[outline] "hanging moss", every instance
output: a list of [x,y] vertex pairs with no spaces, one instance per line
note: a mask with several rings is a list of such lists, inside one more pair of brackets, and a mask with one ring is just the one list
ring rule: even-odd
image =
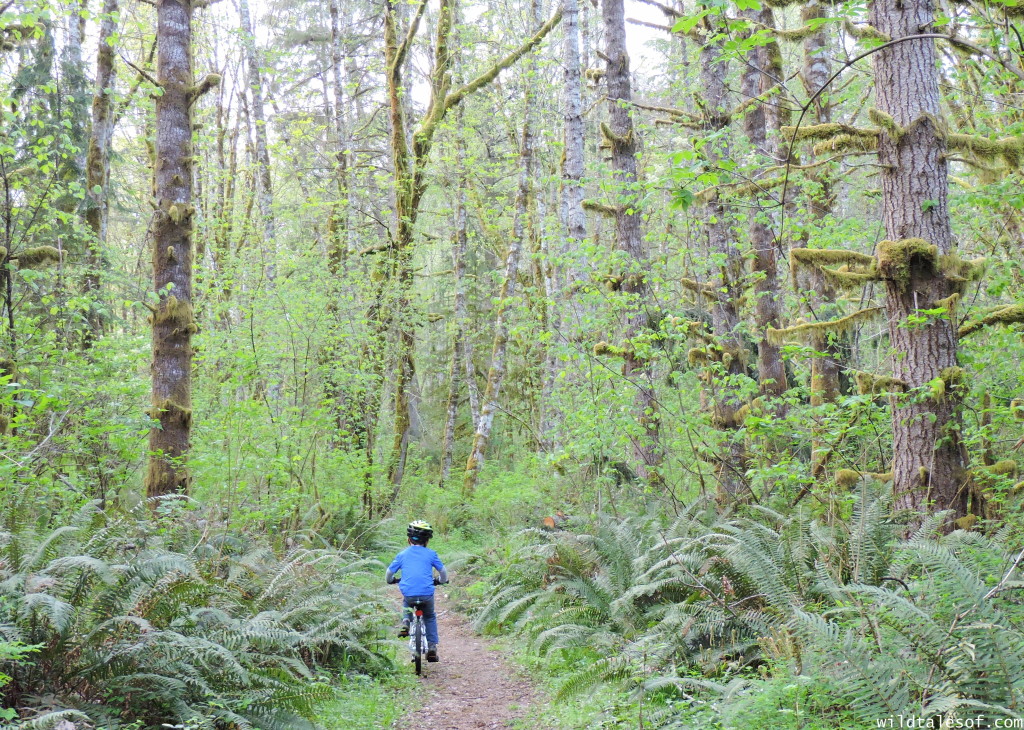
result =
[[709,284],[695,281],[695,280],[683,277],[679,279],[683,287],[695,293],[718,300],[722,294],[717,288]]
[[201,96],[214,88],[220,84],[222,79],[221,75],[214,73],[209,73],[200,82],[189,90],[190,103],[193,102]]
[[626,136],[619,136],[614,133],[606,122],[600,122],[600,128],[602,139],[608,146],[620,148],[632,144],[633,140],[633,133],[631,129]]
[[951,149],[971,154],[983,160],[990,161],[1001,158],[1009,167],[1019,168],[1024,157],[1024,135],[992,139],[976,135],[953,133],[947,136],[947,146]]
[[861,477],[861,473],[854,470],[846,469],[840,469],[835,472],[834,479],[836,486],[845,489],[849,489],[855,486],[859,481]]
[[926,264],[933,269],[938,259],[938,247],[919,238],[910,238],[897,241],[883,240],[878,244],[877,263],[879,273],[884,278],[896,282],[903,288],[909,283],[912,267],[915,262]]
[[976,281],[981,279],[985,273],[987,260],[983,257],[967,260],[962,259],[956,254],[942,255],[939,260],[941,269],[948,278],[962,278],[969,281]]
[[153,315],[153,324],[160,324],[170,323],[182,327],[187,327],[194,324],[194,311],[191,303],[186,301],[180,300],[175,295],[171,295],[162,302],[162,304]]
[[1015,477],[1018,471],[1018,466],[1015,460],[1006,459],[999,461],[992,465],[983,467],[989,474],[1000,476]]
[[829,153],[851,153],[851,154],[876,152],[878,148],[878,137],[876,133],[874,136],[843,134],[821,141],[812,148],[813,153],[819,156]]
[[1011,401],[1010,406],[1011,412],[1016,420],[1024,421],[1024,399],[1016,398]]
[[877,140],[879,132],[878,128],[861,128],[850,125],[838,123],[824,123],[815,125],[804,125],[799,127],[785,126],[780,129],[782,134],[795,141],[828,140],[843,136],[847,136],[860,138]]
[[19,269],[37,269],[52,264],[59,263],[62,259],[62,252],[56,248],[51,246],[40,246],[22,250],[13,256],[18,262]]
[[854,372],[854,377],[859,395],[878,395],[886,393],[897,393],[904,392],[908,385],[902,380],[890,376],[878,375],[861,371]]
[[[865,282],[877,279],[875,269],[876,259],[872,256],[857,252],[846,250],[796,248],[790,250],[790,264],[793,282],[797,281],[797,266],[803,266],[818,269],[830,281],[841,288],[850,289],[862,286]],[[837,269],[829,268],[836,264],[842,264]]]
[[875,266],[865,269],[852,269],[845,265],[835,269],[823,267],[820,270],[825,279],[838,288],[846,290],[858,289],[870,282],[880,280]]
[[149,413],[150,417],[164,424],[176,424],[188,427],[192,420],[192,409],[183,407],[169,399],[166,399],[154,404]]
[[860,24],[854,24],[847,18],[843,18],[843,28],[849,35],[859,40],[866,40],[864,39],[876,40],[884,43],[892,40],[889,36],[876,28],[866,23]]
[[791,260],[805,266],[821,268],[820,267],[826,265],[845,264],[857,266],[874,266],[875,258],[870,255],[848,250],[795,248],[790,251]]
[[7,258],[8,253],[8,249],[6,247],[0,246],[0,261],[5,261]]
[[750,415],[758,416],[764,414],[764,401],[760,398],[756,398],[749,403],[745,404],[738,409],[735,414],[735,421],[739,424],[743,424]]
[[868,116],[871,121],[881,129],[886,131],[893,140],[897,142],[901,139],[907,130],[900,126],[891,115],[872,106],[868,111]]
[[984,327],[999,324],[1005,325],[1024,322],[1024,304],[1014,304],[992,308],[988,313],[973,321],[966,323],[959,328],[958,333],[961,338],[973,333]]
[[944,401],[947,394],[961,395],[963,390],[967,387],[966,373],[962,368],[955,366],[943,369],[938,377],[930,381],[926,385],[930,390],[929,397],[936,402],[940,402]]
[[767,328],[766,337],[770,343],[780,346],[788,339],[797,335],[824,334],[830,333],[838,335],[847,332],[858,323],[876,317],[882,310],[878,307],[872,307],[863,309],[841,318],[834,320],[822,322],[804,323],[783,329]]
[[625,357],[627,353],[626,348],[613,345],[604,341],[594,344],[593,352],[595,356],[601,356],[603,355],[615,357]]
[[820,22],[819,24],[808,24],[795,29],[783,29],[771,28],[770,30],[778,39],[788,41],[802,41],[809,38],[822,29]]
[[614,218],[619,214],[620,209],[616,207],[603,204],[597,201],[589,199],[582,201],[582,205],[585,210],[597,213],[606,217]]
[[937,300],[933,303],[932,308],[938,309],[941,308],[950,315],[954,314],[960,300],[961,296],[959,292],[955,292],[947,297]]
[[834,480],[837,486],[845,489],[849,489],[855,486],[863,476],[882,482],[887,482],[892,481],[893,475],[892,471],[883,473],[871,472],[860,472],[850,469],[838,469],[834,475]]

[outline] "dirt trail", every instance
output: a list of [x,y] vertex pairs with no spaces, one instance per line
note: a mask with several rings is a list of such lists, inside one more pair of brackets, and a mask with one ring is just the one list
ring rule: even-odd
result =
[[536,691],[529,681],[518,675],[499,652],[491,648],[490,643],[476,634],[465,617],[449,609],[440,593],[437,602],[440,642],[438,663],[424,663],[424,675],[420,680],[424,695],[422,707],[414,710],[394,726],[398,730],[471,730],[507,728],[530,714],[530,707],[537,698]]

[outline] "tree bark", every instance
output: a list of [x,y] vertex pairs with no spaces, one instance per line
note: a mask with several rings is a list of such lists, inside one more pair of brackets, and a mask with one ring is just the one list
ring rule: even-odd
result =
[[601,8],[604,25],[605,80],[607,85],[610,120],[605,142],[610,145],[616,190],[615,223],[617,248],[629,256],[631,270],[624,272],[620,291],[627,297],[626,338],[623,375],[632,381],[635,389],[635,414],[641,433],[630,436],[638,476],[652,484],[661,483],[660,468],[663,460],[659,430],[659,407],[655,392],[649,354],[650,349],[647,307],[649,295],[648,271],[649,261],[641,230],[641,193],[636,164],[637,142],[630,112],[631,92],[630,63],[626,45],[623,0],[602,0]]
[[[889,240],[905,258],[905,270],[889,271],[886,286],[886,312],[889,325],[894,375],[912,391],[939,377],[949,380],[957,365],[957,331],[954,317],[931,318],[925,324],[908,323],[908,317],[949,297],[956,289],[942,272],[938,257],[906,242],[916,238],[936,248],[939,256],[954,253],[948,206],[948,176],[945,138],[940,115],[939,77],[934,38],[905,41],[874,54],[876,103],[879,111],[892,118],[894,129],[884,128],[878,140],[884,225]],[[948,387],[943,398],[923,397],[921,391],[893,399],[893,471],[896,508],[910,511],[918,521],[929,510],[952,510],[954,518],[966,514],[967,497],[964,448],[960,439],[959,407],[962,399],[958,388]],[[893,40],[929,31],[933,20],[932,0],[873,0],[868,14],[872,25]]]
[[[812,407],[835,402],[841,394],[840,377],[845,359],[836,334],[814,332],[808,343],[814,353],[811,359],[810,398]],[[803,63],[801,71],[801,81],[808,96],[813,96],[824,87],[832,73],[829,57],[830,43],[825,25],[803,40]],[[835,307],[836,290],[817,267],[808,271],[812,314],[819,320],[828,320]],[[808,204],[811,217],[821,223],[832,215],[834,203],[834,184],[828,167],[819,167],[812,177],[821,191]],[[816,430],[812,443],[811,473],[814,478],[823,477],[832,454],[831,449],[821,437],[829,435]],[[826,124],[832,121],[832,105],[829,94],[825,92],[816,97],[811,113],[815,124]],[[801,18],[805,24],[827,16],[819,0],[812,0],[801,9]]]
[[152,497],[185,491],[189,483],[189,473],[184,462],[188,454],[192,415],[191,387],[192,335],[195,330],[192,301],[192,176],[193,157],[191,109],[197,93],[192,70],[192,0],[163,0],[157,7],[158,79],[163,91],[156,101],[156,146],[155,185],[157,205],[152,221],[154,287],[159,301],[152,316],[152,417],[160,423],[149,432],[150,455],[146,483],[147,496]]
[[[108,197],[110,150],[114,124],[111,96],[110,92],[114,79],[114,50],[111,40],[116,29],[115,15],[118,10],[118,0],[104,0],[99,32],[95,91],[92,104],[92,124],[86,159],[86,222],[93,235],[87,250],[86,263],[87,270],[82,285],[86,297],[97,296],[100,287],[102,271],[105,265],[104,249],[106,244],[109,208]],[[94,302],[89,305],[88,319],[90,330],[85,342],[86,347],[103,333],[103,319]]]
[[[707,389],[705,397],[711,400],[713,425],[725,432],[726,443],[718,465],[718,497],[721,502],[734,501],[744,487],[745,457],[744,443],[734,435],[739,424],[737,415],[742,403],[731,380],[744,374],[744,347],[740,334],[740,318],[737,306],[743,282],[743,258],[731,235],[730,227],[731,216],[716,195],[711,195],[704,206],[706,249],[717,265],[709,286],[714,293],[710,302],[712,326],[721,372],[716,374],[713,368],[706,372]],[[703,116],[702,126],[707,136],[719,133],[729,125],[726,82],[728,63],[721,59],[723,49],[715,38],[721,33],[712,15],[703,21],[702,32],[704,39],[699,55]],[[720,159],[731,159],[731,149],[726,136],[718,134],[719,140],[704,147],[703,152],[709,167],[715,166]]]
[[[782,299],[778,279],[776,243],[770,215],[760,203],[757,208],[750,211],[749,233],[754,253],[753,261],[755,306],[754,317],[758,355],[758,377],[761,394],[778,397],[784,393],[788,385],[780,347],[767,339],[767,328],[779,328],[781,324],[780,304]],[[755,153],[763,160],[780,159],[777,146],[778,134],[782,115],[776,111],[779,105],[786,103],[778,94],[769,96],[781,77],[782,69],[771,62],[770,50],[778,51],[777,47],[761,45],[748,52],[741,83],[744,99],[761,98],[744,116],[744,131]],[[767,6],[759,11],[749,11],[747,15],[763,27],[774,28],[774,20],[772,10]],[[769,127],[774,134],[769,141]]]

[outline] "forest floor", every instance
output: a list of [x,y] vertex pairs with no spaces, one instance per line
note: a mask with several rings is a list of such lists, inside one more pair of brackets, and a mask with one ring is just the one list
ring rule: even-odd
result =
[[466,617],[449,608],[443,596],[438,594],[437,608],[439,623],[439,663],[424,663],[424,675],[420,681],[425,694],[422,705],[394,725],[399,730],[473,730],[518,727],[517,722],[527,718],[538,695],[537,689],[506,660],[493,644],[475,633]]

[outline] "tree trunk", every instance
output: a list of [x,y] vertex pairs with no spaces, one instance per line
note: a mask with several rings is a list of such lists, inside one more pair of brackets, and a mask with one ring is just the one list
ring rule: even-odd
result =
[[[836,402],[841,394],[840,375],[844,367],[844,356],[837,339],[840,335],[814,331],[808,343],[815,354],[811,357],[810,399],[812,407]],[[812,96],[825,86],[832,72],[829,56],[830,44],[826,28],[822,26],[803,41],[803,61],[801,79],[807,95]],[[831,319],[829,310],[835,307],[836,290],[818,268],[809,270],[812,314],[819,320]],[[809,204],[810,215],[820,223],[832,215],[834,202],[833,181],[828,167],[820,167],[812,174],[821,191]],[[812,477],[819,478],[824,474],[831,456],[831,449],[821,436],[829,436],[816,430],[812,445]],[[816,124],[830,123],[832,119],[832,105],[828,93],[824,92],[815,99],[811,113]],[[812,0],[802,8],[801,16],[805,24],[827,16],[818,0]]]
[[[716,195],[712,195],[705,206],[706,249],[718,268],[711,278],[711,317],[716,351],[723,371],[718,375],[710,368],[706,374],[708,386],[706,397],[711,400],[713,425],[725,432],[727,441],[719,461],[718,488],[720,502],[735,500],[744,486],[745,458],[744,443],[734,435],[739,423],[737,415],[742,403],[734,385],[729,381],[744,373],[744,353],[737,302],[741,296],[743,273],[743,258],[731,235],[731,216]],[[707,135],[719,133],[729,125],[726,84],[727,62],[721,60],[722,50],[716,38],[720,31],[710,15],[704,22],[702,30],[704,38],[700,53],[700,80],[703,91],[703,127]],[[726,136],[719,134],[719,141],[705,146],[702,150],[710,168],[722,159],[731,159],[731,150]]]
[[[529,55],[524,74],[524,120],[519,162],[520,169],[512,234],[506,258],[504,277],[498,299],[490,366],[470,454],[465,471],[464,495],[473,495],[485,460],[507,366],[507,351],[510,309],[518,275],[520,254],[525,241],[532,185],[534,150],[535,96],[533,78],[536,67],[536,52]],[[533,0],[532,6],[534,21],[540,23],[540,1]]]
[[[883,128],[878,140],[884,224],[889,243],[879,245],[879,268],[886,277],[886,311],[890,333],[894,376],[904,382],[909,390],[920,388],[938,377],[953,383],[957,365],[957,331],[954,317],[930,318],[925,324],[908,323],[908,317],[919,310],[934,308],[956,290],[943,273],[939,257],[955,252],[949,218],[945,132],[942,126],[935,40],[930,38],[903,42],[884,49],[874,55],[876,101],[879,112],[892,118],[892,128]],[[954,518],[966,514],[965,455],[960,437],[959,408],[962,398],[958,388],[950,386],[942,398],[923,397],[921,391],[893,400],[893,433],[895,506],[920,516],[930,510],[952,510]],[[934,17],[931,0],[873,0],[869,14],[872,25],[893,40],[929,31]]]
[[[780,310],[781,298],[777,268],[776,241],[769,212],[760,203],[757,208],[750,211],[749,233],[754,253],[753,263],[755,304],[754,317],[758,354],[758,377],[761,394],[777,397],[783,394],[788,386],[780,347],[767,339],[767,328],[779,328],[781,320]],[[768,113],[778,109],[778,105],[786,103],[778,94],[769,96],[781,77],[782,68],[772,64],[768,46],[757,46],[748,53],[742,77],[742,92],[745,99],[761,98],[744,116],[744,131],[755,153],[763,160],[781,159],[777,148],[780,113]],[[772,9],[766,7],[759,11],[749,11],[746,15],[763,27],[774,28]],[[770,142],[768,134],[770,126],[774,134]]]
[[349,217],[351,208],[350,157],[348,134],[345,116],[345,91],[343,82],[345,62],[347,55],[340,32],[339,13],[339,0],[331,0],[330,7],[331,29],[331,75],[334,88],[334,123],[337,147],[336,158],[336,178],[338,199],[332,205],[329,223],[330,239],[332,249],[329,255],[330,264],[336,271],[342,261],[354,247]]
[[[156,148],[155,185],[157,205],[152,221],[154,287],[159,300],[152,317],[152,417],[160,423],[149,432],[150,455],[146,483],[147,496],[152,497],[184,491],[189,483],[189,474],[184,461],[188,454],[192,415],[191,389],[192,335],[195,331],[192,301],[192,176],[193,156],[191,108],[200,89],[195,86],[191,64],[192,50],[192,0],[163,0],[157,7],[158,79],[163,91],[156,101]],[[211,83],[220,77],[207,77]]]
[[264,267],[268,280],[272,283],[276,276],[276,238],[270,160],[268,146],[267,123],[265,118],[263,84],[260,58],[257,50],[250,17],[248,0],[239,0],[239,8],[243,43],[248,71],[249,88],[252,96],[252,122],[254,127],[255,159],[257,170],[258,191],[257,195],[259,212],[262,226],[263,250],[265,258]]
[[624,348],[624,376],[632,382],[635,389],[635,412],[641,433],[630,436],[639,476],[650,483],[661,483],[660,471],[663,458],[659,437],[659,411],[648,353],[651,347],[646,337],[649,333],[646,307],[649,296],[648,272],[649,262],[641,230],[641,190],[637,177],[636,154],[637,146],[634,127],[630,113],[631,91],[630,67],[626,44],[623,0],[602,0],[602,13],[604,25],[605,80],[607,85],[610,121],[605,142],[610,145],[616,188],[615,222],[617,248],[629,256],[630,270],[624,271],[620,290],[627,299],[626,342]]
[[[104,252],[107,236],[109,205],[107,197],[109,180],[110,150],[114,123],[110,91],[114,76],[114,50],[111,40],[116,29],[115,15],[118,10],[118,0],[105,0],[99,30],[95,92],[92,104],[92,124],[86,160],[86,222],[92,234],[86,259],[87,271],[82,284],[85,295],[90,298],[98,295],[105,258]],[[87,346],[102,333],[103,320],[94,302],[90,302],[88,317],[90,332],[85,342]]]

